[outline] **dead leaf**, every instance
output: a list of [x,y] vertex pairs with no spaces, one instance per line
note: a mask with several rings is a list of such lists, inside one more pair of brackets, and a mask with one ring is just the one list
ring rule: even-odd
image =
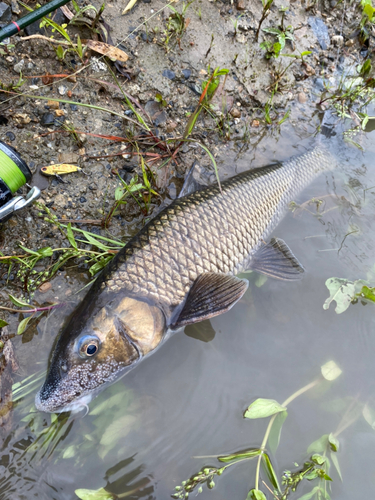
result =
[[60,7],[61,12],[62,11],[66,18],[70,20],[73,19],[74,15],[66,5],[64,5]]
[[126,12],[127,12],[132,9],[132,7],[136,4],[137,0],[130,0],[125,8],[122,13],[123,16]]
[[118,60],[124,62],[128,60],[129,56],[123,51],[109,44],[102,42],[91,40],[84,41],[88,48],[94,51],[104,55],[114,60]]

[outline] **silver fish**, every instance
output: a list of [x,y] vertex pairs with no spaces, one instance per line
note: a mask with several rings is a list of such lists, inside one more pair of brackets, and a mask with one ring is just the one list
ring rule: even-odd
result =
[[242,173],[224,182],[221,191],[217,185],[193,192],[176,200],[153,219],[127,244],[104,270],[73,314],[57,341],[44,385],[36,396],[36,407],[41,411],[54,412],[76,410],[86,406],[99,391],[122,376],[157,348],[175,331],[185,326],[217,315],[229,310],[244,294],[248,286],[248,281],[234,276],[246,270],[254,270],[279,279],[295,280],[301,277],[303,268],[283,241],[274,237],[267,245],[264,241],[283,215],[288,204],[319,172],[332,168],[334,161],[328,152],[320,146],[311,151],[282,163],[277,163]]

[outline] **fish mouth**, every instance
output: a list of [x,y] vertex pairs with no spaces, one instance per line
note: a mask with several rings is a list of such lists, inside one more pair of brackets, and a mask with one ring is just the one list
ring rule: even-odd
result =
[[37,410],[47,413],[61,413],[68,412],[77,413],[81,411],[82,409],[86,409],[86,415],[88,412],[88,406],[91,401],[94,397],[94,393],[84,395],[70,402],[63,405],[58,406],[52,403],[50,398],[46,399],[42,399],[42,389],[35,395],[35,406]]

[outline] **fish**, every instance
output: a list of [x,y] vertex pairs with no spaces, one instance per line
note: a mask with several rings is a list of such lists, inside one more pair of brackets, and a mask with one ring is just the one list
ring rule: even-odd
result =
[[291,200],[321,172],[332,168],[334,160],[328,150],[319,145],[309,151],[284,162],[278,162],[238,174],[222,183],[200,189],[195,186],[193,192],[184,187],[183,193],[139,231],[102,271],[83,300],[74,311],[60,335],[53,350],[45,382],[35,398],[36,409],[47,412],[79,411],[87,406],[100,391],[123,376],[158,349],[173,333],[189,325],[214,317],[231,309],[243,296],[248,286],[248,281],[236,275],[249,270],[292,282],[303,277],[304,269],[285,242],[278,238],[267,239],[286,211]]

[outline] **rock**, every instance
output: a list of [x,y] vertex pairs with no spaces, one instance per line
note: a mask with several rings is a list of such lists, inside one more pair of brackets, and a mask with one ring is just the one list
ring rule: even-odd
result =
[[246,4],[245,0],[238,0],[237,3],[237,10],[239,10],[244,11],[246,8]]
[[352,47],[354,44],[355,43],[353,39],[349,39],[345,44],[345,46],[350,47]]
[[307,97],[305,93],[304,92],[300,92],[298,95],[298,101],[302,104],[306,102],[307,101]]
[[39,287],[39,291],[42,293],[46,293],[48,291],[52,288],[52,284],[50,282],[46,282],[44,283]]
[[173,132],[176,127],[177,127],[177,123],[175,122],[169,122],[167,125],[166,129],[167,133],[169,133]]
[[309,17],[308,22],[313,31],[317,38],[320,45],[323,50],[327,50],[330,45],[330,39],[327,26],[324,24],[323,20],[317,17]]
[[191,70],[189,69],[183,69],[182,71],[182,75],[183,75],[185,79],[189,79],[191,75]]
[[65,196],[61,194],[59,194],[55,197],[53,205],[60,208],[62,208],[66,205],[67,201]]
[[174,80],[176,76],[175,72],[171,70],[167,69],[166,69],[162,72],[162,76],[163,76],[171,80]]
[[16,137],[14,133],[10,131],[7,131],[9,132],[5,132],[7,133],[5,134],[8,139],[12,142],[16,139]]
[[63,109],[58,109],[56,110],[55,111],[55,115],[58,117],[64,116],[65,113]]
[[167,115],[163,109],[154,119],[153,122],[155,126],[159,126],[165,124],[165,123],[167,119]]
[[11,9],[13,14],[19,15],[21,12],[21,10],[17,2],[17,0],[11,0]]
[[260,123],[259,120],[255,120],[255,119],[251,122],[251,126],[255,128],[259,127]]
[[55,120],[55,116],[51,113],[44,113],[41,118],[40,121],[40,125],[46,127],[54,125]]
[[58,91],[61,96],[65,95],[67,91],[68,90],[66,86],[62,85],[58,87]]
[[35,22],[25,27],[24,31],[27,36],[29,36],[37,34],[41,34],[45,35],[47,33],[46,32],[45,28],[40,28],[40,21],[35,21]]
[[61,153],[58,155],[58,159],[59,163],[63,163],[72,164],[77,163],[79,159],[79,155],[75,153],[69,152],[65,153]]
[[79,203],[83,203],[87,202],[87,199],[83,196],[81,196],[79,200],[81,202]]
[[105,63],[101,61],[96,57],[94,56],[95,57],[91,57],[90,64],[91,62],[91,67],[93,72],[98,72],[103,71],[103,72],[107,71],[107,67]]
[[0,26],[2,27],[7,24],[11,21],[11,11],[10,6],[4,3],[5,2],[0,2]]
[[49,107],[49,108],[54,110],[59,109],[60,105],[61,104],[57,101],[52,100],[48,100],[47,103],[47,104]]
[[78,106],[75,104],[71,104],[69,105],[71,110],[73,111],[77,111],[78,110]]
[[332,43],[335,45],[339,47],[343,46],[344,42],[344,40],[343,36],[339,35],[334,35],[336,36],[332,36]]
[[230,113],[233,118],[239,118],[241,117],[241,113],[240,109],[239,109],[235,107],[231,109]]
[[22,70],[25,64],[25,62],[23,58],[22,60],[21,60],[16,64],[15,64],[13,68],[16,73],[19,74]]
[[27,125],[31,120],[30,116],[24,113],[18,113],[13,115],[13,119],[16,125]]

